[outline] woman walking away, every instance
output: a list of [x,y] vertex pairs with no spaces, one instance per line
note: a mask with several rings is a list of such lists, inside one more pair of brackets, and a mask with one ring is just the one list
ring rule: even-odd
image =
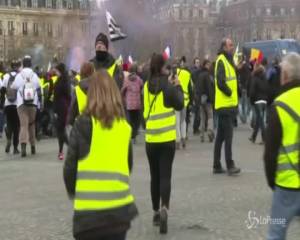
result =
[[169,204],[170,200],[171,186],[172,166],[175,154],[176,144],[176,122],[175,111],[181,111],[184,106],[184,97],[182,88],[176,75],[168,77],[168,71],[166,67],[165,61],[162,55],[154,54],[151,59],[150,74],[149,80],[145,83],[144,90],[144,116],[146,127],[146,151],[150,167],[151,181],[151,190],[152,204],[154,212],[153,223],[156,226],[160,226],[160,234],[166,234],[168,229],[167,225]]
[[126,108],[128,116],[129,121],[133,131],[132,132],[132,138],[134,143],[136,143],[136,137],[138,134],[140,123],[141,98],[141,93],[143,86],[143,82],[139,76],[137,74],[137,65],[135,64],[130,67],[129,71],[130,73],[128,77],[126,77],[121,91],[125,99]]
[[59,148],[58,160],[64,160],[63,147],[64,143],[68,144],[68,140],[66,130],[66,123],[68,112],[69,107],[71,100],[71,88],[67,70],[65,64],[61,63],[55,67],[56,76],[57,74],[58,79],[54,86],[54,100],[53,102],[55,118],[55,122],[58,140]]
[[3,84],[1,90],[1,107],[4,103],[4,112],[6,117],[7,125],[6,130],[7,144],[5,150],[6,153],[10,153],[11,145],[13,141],[13,154],[19,154],[18,146],[19,144],[19,137],[20,125],[19,118],[17,110],[17,90],[11,88],[12,85],[18,72],[20,65],[21,64],[15,61],[11,61],[11,71],[3,76]]
[[256,119],[255,118],[255,123],[252,135],[249,139],[251,142],[255,143],[258,132],[261,130],[262,142],[263,143],[265,139],[265,118],[268,96],[268,85],[266,77],[266,73],[264,65],[266,66],[266,64],[264,60],[265,64],[257,63],[255,64],[251,83],[250,92],[250,99],[251,103],[254,107]]
[[[75,123],[71,133],[69,148],[64,168],[64,178],[67,191],[69,195],[74,201],[73,234],[76,240],[122,240],[126,239],[126,233],[130,227],[130,223],[137,214],[137,210],[134,202],[134,198],[131,194],[129,183],[130,167],[132,160],[132,155],[130,143],[131,133],[131,129],[126,119],[122,104],[121,94],[115,82],[105,70],[100,70],[94,73],[90,80],[90,86],[88,90],[88,99],[86,108],[83,115],[79,116]],[[118,146],[118,151],[114,151],[116,146]]]

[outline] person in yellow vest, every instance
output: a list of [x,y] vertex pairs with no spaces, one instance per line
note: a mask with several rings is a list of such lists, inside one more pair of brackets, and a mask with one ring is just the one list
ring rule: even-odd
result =
[[75,88],[74,95],[72,99],[71,108],[69,113],[68,122],[69,125],[73,125],[75,121],[76,118],[81,114],[82,114],[84,109],[86,105],[87,97],[87,93],[89,85],[89,80],[90,76],[95,72],[94,65],[90,62],[86,62],[82,64],[80,71],[80,78],[82,79],[79,83]]
[[144,86],[144,90],[143,94],[145,130],[146,151],[150,167],[152,205],[154,213],[153,222],[154,226],[160,226],[160,233],[164,234],[167,233],[168,227],[167,223],[171,189],[171,184],[172,168],[176,147],[176,123],[175,110],[178,111],[182,110],[184,106],[184,98],[182,88],[177,77],[173,78],[173,76],[168,77],[168,72],[165,61],[162,55],[158,54],[153,54],[150,65],[150,76]]
[[184,150],[186,148],[187,130],[187,110],[188,106],[192,101],[192,94],[193,90],[191,78],[191,73],[186,69],[182,63],[186,61],[185,57],[181,57],[183,58],[180,61],[180,65],[176,70],[176,71],[180,84],[182,87],[184,95],[184,108],[180,111],[176,111],[176,135],[177,133],[176,142],[176,148],[180,150],[181,143]]
[[271,211],[271,222],[269,227],[268,240],[285,240],[288,227],[295,216],[300,216],[300,103],[299,99],[300,93],[300,55],[293,53],[285,56],[281,64],[281,87],[279,95],[275,100],[270,109],[268,125],[266,130],[264,159],[266,175],[268,184],[273,191],[273,201]]
[[113,56],[109,52],[109,41],[107,36],[103,33],[99,33],[95,41],[95,51],[96,55],[93,59],[89,60],[94,64],[94,67],[96,71],[100,69],[106,69],[116,82],[118,86],[119,89],[121,89],[123,84],[124,77],[123,72],[120,66],[117,65],[117,62]]
[[[120,93],[116,84],[105,70],[101,70],[94,73],[90,80],[90,87],[88,91],[88,99],[86,108],[83,115],[79,116],[71,132],[68,152],[64,168],[64,178],[65,184],[69,197],[74,200],[73,236],[77,240],[100,239],[122,240],[126,239],[126,233],[130,227],[130,222],[134,219],[137,214],[137,210],[134,198],[131,192],[129,181],[132,163],[131,136],[131,126],[127,123]],[[115,151],[115,146],[118,146],[118,151]]]
[[221,174],[227,172],[222,168],[221,161],[221,150],[224,141],[225,143],[225,157],[228,175],[234,175],[239,174],[241,170],[235,166],[232,156],[233,127],[233,122],[237,114],[238,102],[238,85],[237,76],[233,60],[234,50],[234,45],[232,40],[226,37],[222,42],[218,56],[216,61],[215,70],[215,110],[218,120],[217,132],[214,149],[214,155],[213,174]]

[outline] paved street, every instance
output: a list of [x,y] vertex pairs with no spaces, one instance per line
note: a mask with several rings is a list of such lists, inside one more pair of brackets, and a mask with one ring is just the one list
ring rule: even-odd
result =
[[[207,143],[201,144],[199,138],[191,137],[187,150],[177,152],[174,165],[173,184],[169,228],[169,234],[165,236],[160,236],[157,229],[152,226],[152,214],[149,187],[149,170],[144,151],[144,144],[140,142],[135,148],[134,170],[132,178],[132,189],[136,197],[140,215],[135,221],[128,235],[128,240],[152,240],[156,239],[173,240],[256,240],[265,239],[267,229],[267,225],[259,225],[254,229],[247,229],[248,211],[256,212],[256,216],[266,218],[269,214],[271,199],[271,192],[266,185],[262,160],[262,146],[250,144],[247,139],[251,131],[245,126],[241,126],[235,133],[234,146],[234,158],[243,171],[239,177],[215,176],[211,174],[213,145]],[[38,154],[32,158],[22,159],[18,157],[4,155],[4,141],[1,139],[0,166],[0,240],[71,240],[72,205],[65,192],[62,177],[62,169],[63,163],[57,160],[57,142],[53,140],[42,140],[37,146]],[[288,240],[298,240],[300,235],[299,218],[293,222],[288,235]]]

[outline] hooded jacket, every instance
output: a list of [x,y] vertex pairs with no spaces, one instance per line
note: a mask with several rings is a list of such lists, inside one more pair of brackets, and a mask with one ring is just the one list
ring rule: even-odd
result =
[[251,104],[255,104],[256,101],[263,100],[267,101],[268,99],[268,84],[267,82],[265,69],[263,66],[259,66],[253,73],[252,78],[250,89],[250,100]]

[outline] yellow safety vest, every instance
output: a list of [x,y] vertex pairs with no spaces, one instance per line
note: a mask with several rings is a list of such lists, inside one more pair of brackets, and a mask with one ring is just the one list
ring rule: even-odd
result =
[[78,73],[75,77],[76,81],[79,83],[81,80],[81,78],[79,74]]
[[[234,68],[222,53],[218,58],[216,62],[215,71],[215,109],[217,110],[222,108],[237,107],[238,105],[238,83],[235,69]],[[217,82],[217,71],[219,62],[223,63],[225,69],[226,81],[227,86],[231,89],[232,92],[231,96],[228,96],[223,93],[218,87]]]
[[282,139],[280,151],[277,160],[276,184],[277,185],[282,187],[296,189],[300,189],[300,167],[299,163],[300,147],[300,104],[299,100],[300,92],[300,87],[296,87],[284,93],[277,98],[274,103],[281,123],[282,131]]
[[[86,95],[80,87],[78,84],[75,88],[75,90],[77,101],[79,114],[82,114],[84,111],[86,107],[87,101],[87,97]],[[111,77],[113,77],[115,71],[116,65],[116,63],[115,63],[108,69],[107,70],[108,72]]]
[[[58,76],[52,76],[51,79],[53,83],[53,90],[54,88],[54,87],[58,79]],[[50,97],[50,101],[52,101],[53,103],[54,99],[54,91],[53,91]]]
[[[134,203],[134,198],[130,191],[129,180],[128,151],[131,134],[131,128],[125,119],[119,120],[115,120],[111,129],[103,128],[101,123],[93,118],[92,119],[92,137],[90,151],[87,157],[78,161],[77,172],[74,207],[75,211],[106,210],[117,208],[132,204]],[[118,151],[115,150],[115,146],[118,146]]]
[[182,87],[184,95],[184,106],[187,107],[189,103],[190,99],[189,90],[188,88],[191,80],[191,76],[190,72],[184,69],[177,68],[177,73],[180,84]]
[[146,122],[146,132],[145,139],[146,137],[146,142],[151,143],[156,143],[167,142],[176,140],[176,121],[175,112],[173,108],[168,108],[164,106],[164,98],[162,90],[158,95],[154,95],[149,92],[148,86],[148,82],[146,82],[144,88],[144,118]]

